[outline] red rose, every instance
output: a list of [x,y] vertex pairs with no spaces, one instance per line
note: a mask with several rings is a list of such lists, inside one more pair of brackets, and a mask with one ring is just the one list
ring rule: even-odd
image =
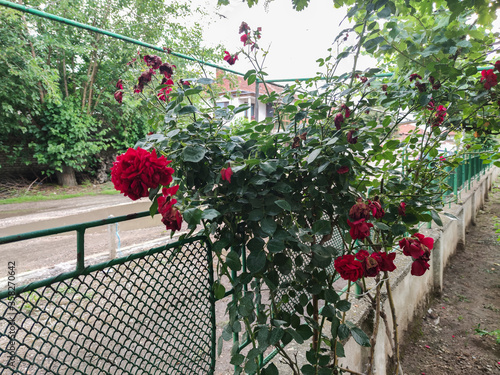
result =
[[401,216],[405,216],[406,208],[406,204],[405,202],[401,202],[398,208],[398,214]]
[[500,61],[495,61],[497,62],[493,65],[495,65],[495,69],[500,72]]
[[162,62],[159,56],[153,55],[145,55],[143,59],[147,66],[151,67],[154,69],[158,69],[162,63]]
[[362,240],[366,238],[370,235],[370,228],[373,227],[373,224],[365,222],[364,218],[358,220],[353,223],[348,220],[347,221],[348,225],[350,226],[350,230],[349,232],[353,240],[357,239]]
[[497,77],[492,68],[488,70],[483,70],[481,73],[482,76],[481,81],[486,80],[484,84],[485,89],[489,90],[490,89],[498,84],[497,79]]
[[163,64],[159,66],[159,72],[164,75],[165,78],[172,78],[170,77],[174,74],[173,69],[175,66],[176,65],[171,65],[168,63],[163,63]]
[[341,110],[345,110],[345,114],[344,116],[346,119],[349,118],[351,113],[348,107],[344,104],[341,105]]
[[375,277],[379,273],[380,269],[376,253],[370,254],[365,250],[360,250],[356,255],[357,259],[362,262],[363,267],[364,271],[364,276],[369,277]]
[[149,152],[140,148],[135,149],[129,148],[126,153],[119,155],[111,170],[111,179],[116,189],[133,200],[149,196],[149,189],[158,187],[160,185],[168,185],[172,180],[173,169],[166,166],[172,161],[167,161],[164,156],[158,158],[155,150]]
[[244,34],[240,37],[240,41],[243,42],[243,45],[251,44],[251,42],[247,39],[249,38],[249,34]]
[[377,252],[372,254],[377,261],[380,268],[380,271],[384,272],[386,271],[391,272],[395,270],[396,266],[395,267],[394,262],[396,255],[396,253],[392,252],[393,253]]
[[230,166],[227,167],[229,168],[222,168],[221,173],[222,180],[229,181],[227,182],[231,183],[231,177],[233,174],[232,170]]
[[225,54],[224,59],[226,61],[231,65],[235,65],[234,64],[238,58],[238,54],[231,55],[228,51],[224,51]]
[[341,124],[342,124],[344,120],[344,116],[340,113],[338,113],[335,118],[334,121],[335,126],[337,130],[340,130],[341,128]]
[[341,174],[345,174],[345,173],[349,172],[349,167],[347,166],[344,166],[340,167],[337,171],[337,173]]
[[358,140],[358,136],[354,137],[354,135],[357,131],[359,129],[354,129],[356,130],[350,130],[347,134],[347,139],[348,143],[352,144],[356,144]]
[[354,282],[361,278],[364,272],[363,266],[361,262],[355,260],[355,256],[348,254],[341,257],[336,258],[334,262],[334,266],[336,270],[340,274],[343,279],[348,280]]
[[422,79],[422,77],[418,74],[411,74],[409,80],[411,83],[414,79],[415,81],[418,77],[418,79]]
[[123,96],[123,92],[121,91],[117,91],[114,93],[114,97],[117,102],[121,104],[122,102]]
[[411,272],[412,275],[417,276],[422,276],[430,267],[429,263],[424,259],[423,258],[419,258],[412,263]]
[[381,205],[379,201],[372,201],[368,200],[368,205],[371,210],[372,214],[375,219],[379,219],[381,218],[385,215],[385,211],[383,210]]
[[122,79],[120,79],[117,81],[116,88],[121,89],[123,89]]
[[160,196],[158,199],[158,210],[162,217],[162,223],[165,224],[166,228],[175,231],[173,232],[180,230],[182,225],[182,216],[176,207],[172,206],[178,201],[175,199],[171,199],[170,197]]
[[417,259],[425,255],[425,254],[429,254],[434,244],[434,239],[430,237],[426,237],[420,233],[416,233],[413,237],[407,238],[403,238],[399,243],[400,248],[403,250],[403,254],[407,256],[411,256],[412,258]]
[[349,216],[355,221],[360,219],[363,218],[367,220],[370,219],[370,207],[366,204],[363,202],[362,198],[357,198],[357,201],[355,205],[353,205],[349,211]]

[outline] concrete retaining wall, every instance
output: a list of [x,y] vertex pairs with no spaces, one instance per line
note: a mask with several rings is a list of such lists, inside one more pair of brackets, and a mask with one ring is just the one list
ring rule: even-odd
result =
[[[438,227],[433,223],[432,229],[421,229],[420,233],[435,238],[435,244],[431,254],[431,268],[421,277],[411,276],[411,259],[399,256],[396,260],[397,270],[391,274],[390,279],[398,322],[399,339],[401,339],[414,317],[422,313],[432,293],[440,293],[443,288],[443,272],[450,258],[459,246],[465,246],[466,240],[465,234],[468,227],[476,224],[476,217],[479,211],[483,207],[493,183],[500,174],[500,168],[492,167],[477,181],[472,185],[470,190],[462,192],[457,204],[447,205],[443,211],[456,216],[459,220],[453,220],[442,214],[443,227]],[[385,375],[387,370],[392,365],[392,338],[385,332],[390,332],[392,337],[392,321],[390,317],[390,307],[387,299],[385,299],[384,308],[388,318],[389,331],[381,320],[378,331],[374,359],[374,374]],[[370,349],[361,347],[352,338],[345,344],[345,352],[349,356],[338,361],[341,366],[362,373],[366,371],[369,359]],[[356,312],[350,320],[364,329],[367,334],[371,335],[371,331],[365,327],[374,327],[368,316],[369,308],[366,303],[360,302],[361,310]]]

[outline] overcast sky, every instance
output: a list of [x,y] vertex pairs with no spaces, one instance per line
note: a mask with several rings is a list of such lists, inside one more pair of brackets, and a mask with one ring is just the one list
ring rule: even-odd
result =
[[[299,13],[292,8],[291,0],[277,0],[271,1],[266,9],[262,0],[255,6],[249,9],[246,1],[233,1],[230,5],[214,10],[213,22],[205,29],[203,39],[208,43],[225,45],[230,53],[234,53],[242,46],[238,29],[242,21],[246,21],[254,31],[257,27],[262,27],[262,36],[260,45],[265,49],[269,48],[269,53],[265,62],[265,67],[270,79],[291,78],[306,78],[315,76],[315,73],[324,69],[318,67],[317,58],[328,56],[327,48],[334,47],[332,43],[339,31],[349,26],[346,20],[340,25],[346,14],[346,9],[335,9],[331,1],[311,1],[309,7]],[[244,72],[251,68],[243,58],[233,65],[232,69]],[[370,66],[370,62],[365,59],[359,69],[364,69]],[[350,67],[352,63],[347,63],[345,67]],[[214,0],[209,1],[214,4]]]

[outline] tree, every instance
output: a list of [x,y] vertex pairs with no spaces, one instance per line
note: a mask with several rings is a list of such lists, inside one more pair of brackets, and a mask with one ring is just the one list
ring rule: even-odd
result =
[[[98,34],[1,7],[0,12],[2,40],[2,49],[0,53],[0,97],[3,109],[0,113],[0,150],[8,154],[10,158],[30,163],[33,156],[40,164],[58,160],[57,164],[47,164],[47,173],[70,173],[69,181],[74,181],[74,160],[79,159],[80,170],[108,146],[110,151],[121,151],[151,130],[148,120],[149,114],[155,109],[130,97],[121,106],[113,100],[117,75],[126,70],[126,65],[140,50],[143,55],[145,50],[133,45]],[[184,26],[182,20],[195,14],[203,18],[203,12],[182,2],[171,2],[164,4],[136,0],[118,1],[93,0],[88,2],[61,1],[56,3],[46,3],[42,1],[29,1],[27,5],[43,7],[43,11],[142,40],[154,45],[165,45],[173,50],[188,54],[203,54],[208,61],[214,57],[214,50],[200,48],[201,28],[197,22],[189,28]],[[68,137],[56,148],[52,147],[63,139],[53,136],[68,130],[66,121],[52,121],[56,107],[65,115],[72,113],[75,117],[75,125],[87,127],[85,139]],[[191,68],[185,61],[175,62],[180,70],[187,70]],[[55,159],[44,154],[44,148],[49,153],[65,150]],[[85,153],[80,152],[82,141],[88,146]],[[109,138],[104,143],[101,138],[104,134]]]

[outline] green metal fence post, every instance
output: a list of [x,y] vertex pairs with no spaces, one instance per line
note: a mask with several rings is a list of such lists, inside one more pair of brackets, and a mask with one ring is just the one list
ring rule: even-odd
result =
[[83,271],[85,267],[85,252],[84,248],[85,244],[85,228],[80,228],[76,230],[77,234],[77,260],[76,271],[79,272]]

